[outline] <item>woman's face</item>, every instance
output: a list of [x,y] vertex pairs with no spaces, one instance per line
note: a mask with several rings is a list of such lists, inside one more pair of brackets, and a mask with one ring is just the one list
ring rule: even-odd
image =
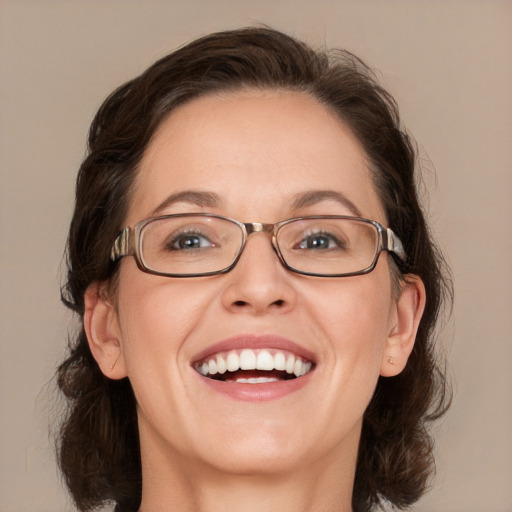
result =
[[[268,233],[252,234],[235,269],[222,275],[181,279],[150,275],[139,270],[133,257],[122,258],[113,327],[123,351],[116,370],[129,377],[136,395],[143,457],[165,458],[181,464],[205,465],[230,472],[251,473],[327,464],[342,457],[355,461],[362,419],[384,365],[390,336],[396,324],[396,308],[386,253],[382,254],[374,271],[366,275],[341,278],[308,277],[287,271],[274,253]],[[227,216],[241,221],[271,223],[302,215],[354,215],[353,204],[361,216],[387,224],[383,208],[373,187],[364,152],[348,128],[326,108],[307,95],[290,92],[245,91],[199,98],[175,110],[157,131],[142,160],[125,225],[132,225],[143,219],[162,214],[207,212]],[[292,381],[272,383],[216,382],[198,373],[196,364],[244,350],[296,356],[313,365],[309,373]],[[310,197],[297,208],[297,197]],[[338,199],[332,194],[310,194],[319,191],[336,192]]]

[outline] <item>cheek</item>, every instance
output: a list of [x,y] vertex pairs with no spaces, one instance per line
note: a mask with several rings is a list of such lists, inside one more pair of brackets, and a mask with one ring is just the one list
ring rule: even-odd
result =
[[202,293],[196,290],[195,284],[144,274],[135,268],[132,273],[129,268],[121,275],[118,293],[118,311],[123,350],[127,373],[135,395],[140,418],[144,419],[144,424],[159,425],[160,429],[170,428],[179,433],[180,425],[176,411],[183,409],[184,398],[186,394],[184,383],[183,347],[203,315],[208,302],[208,294],[202,286]]
[[121,276],[118,294],[118,307],[123,347],[129,373],[135,371],[141,366],[147,363],[157,367],[165,362],[177,361],[181,348],[202,314],[207,303],[207,293],[194,293],[191,289],[191,283],[145,274],[136,269],[128,268]]
[[316,330],[313,334],[319,339],[324,340],[320,364],[325,378],[322,387],[321,399],[316,404],[318,418],[326,418],[323,432],[325,439],[333,443],[348,432],[358,428],[375,389],[380,373],[382,359],[387,340],[390,316],[393,306],[389,277],[369,274],[365,276],[358,276],[308,287],[308,293],[303,294],[303,300],[308,300],[303,309],[312,313],[309,319],[314,318]]
[[338,364],[342,372],[351,373],[355,370],[359,371],[364,367],[368,367],[368,371],[372,373],[380,371],[380,363],[390,327],[390,317],[393,302],[389,277],[380,275],[376,271],[367,275],[341,279],[337,282],[328,283],[323,289],[321,294],[311,291],[308,295],[308,303],[310,308],[314,309],[318,327],[331,342],[330,346],[333,352],[331,356]]

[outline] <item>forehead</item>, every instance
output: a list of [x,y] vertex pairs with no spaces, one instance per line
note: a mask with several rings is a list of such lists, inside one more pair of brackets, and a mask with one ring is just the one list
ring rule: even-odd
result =
[[213,192],[220,200],[216,212],[236,217],[240,220],[274,222],[286,218],[288,207],[299,194],[316,190],[333,191],[347,197],[364,216],[384,221],[382,207],[373,186],[365,153],[357,140],[345,124],[329,109],[307,94],[288,91],[245,90],[232,93],[204,96],[177,108],[162,123],[154,135],[141,161],[127,220],[131,223],[153,215],[167,197],[189,191]]

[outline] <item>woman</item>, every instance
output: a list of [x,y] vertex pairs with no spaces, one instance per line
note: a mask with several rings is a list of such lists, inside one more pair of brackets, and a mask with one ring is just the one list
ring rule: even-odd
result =
[[404,509],[422,496],[433,468],[432,443],[426,427],[446,410],[444,377],[435,361],[433,331],[447,286],[442,260],[429,235],[415,190],[415,155],[409,137],[401,131],[396,105],[359,60],[345,51],[327,55],[272,29],[253,28],[210,35],[181,48],[114,92],[100,109],[90,129],[89,152],[79,171],[75,210],[68,241],[68,278],[63,300],[82,320],[69,357],[58,369],[59,386],[69,400],[69,409],[60,431],[58,460],[73,498],[82,511],[111,502],[121,511],[211,511],[226,510],[363,511],[387,502]]

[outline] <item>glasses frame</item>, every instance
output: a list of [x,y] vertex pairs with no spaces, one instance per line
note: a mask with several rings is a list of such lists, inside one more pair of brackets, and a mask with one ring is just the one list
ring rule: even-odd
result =
[[[115,240],[111,250],[110,258],[114,263],[123,257],[133,255],[140,270],[146,273],[161,276],[177,278],[200,277],[224,274],[232,270],[238,262],[242,254],[249,236],[254,233],[268,233],[271,237],[272,246],[280,261],[287,270],[302,275],[317,277],[347,277],[366,274],[374,269],[381,253],[386,251],[396,255],[402,261],[406,261],[406,255],[401,241],[390,228],[386,228],[376,221],[360,217],[339,215],[317,215],[297,217],[292,218],[272,224],[256,222],[244,223],[226,216],[206,213],[185,213],[181,214],[172,214],[148,218],[136,223],[133,228],[129,226],[125,227]],[[142,231],[146,225],[154,221],[169,218],[177,218],[180,217],[206,217],[226,220],[238,226],[242,233],[242,242],[233,262],[222,270],[200,273],[178,274],[157,271],[147,267],[143,262],[142,253]],[[355,272],[338,274],[321,274],[299,270],[289,265],[283,256],[277,242],[277,236],[280,229],[289,223],[309,219],[347,219],[372,225],[377,230],[378,236],[377,248],[372,263],[364,269]]]

